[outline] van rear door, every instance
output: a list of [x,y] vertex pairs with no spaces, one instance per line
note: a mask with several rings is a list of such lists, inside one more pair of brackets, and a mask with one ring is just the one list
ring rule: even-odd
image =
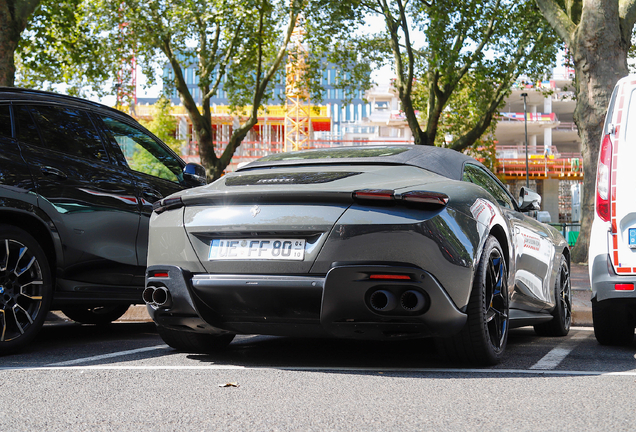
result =
[[615,270],[619,274],[636,274],[636,127],[636,80],[623,82],[618,91],[612,116],[612,124],[605,128],[612,139],[612,154],[610,184],[611,203],[610,216],[611,227],[608,236],[610,258]]

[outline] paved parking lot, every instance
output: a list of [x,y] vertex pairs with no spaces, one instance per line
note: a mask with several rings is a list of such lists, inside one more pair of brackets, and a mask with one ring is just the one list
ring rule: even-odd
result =
[[[33,345],[23,353],[0,358],[0,387],[5,403],[0,404],[0,426],[5,430],[118,430],[264,430],[414,430],[632,430],[636,417],[627,407],[636,395],[636,345],[629,347],[601,347],[596,341],[591,327],[577,326],[564,338],[537,337],[531,327],[511,330],[505,360],[497,367],[483,368],[448,362],[436,350],[433,341],[374,342],[258,336],[238,336],[228,349],[213,355],[177,353],[162,342],[141,307],[130,312],[123,320],[106,327],[81,325],[56,317],[47,323]],[[575,310],[589,308],[589,291],[584,285],[585,267],[573,267],[572,278],[576,297]]]

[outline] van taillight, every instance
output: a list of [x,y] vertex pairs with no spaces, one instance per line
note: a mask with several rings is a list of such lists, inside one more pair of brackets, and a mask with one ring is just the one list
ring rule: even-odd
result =
[[599,159],[597,171],[596,198],[596,210],[599,217],[604,221],[608,222],[610,218],[611,181],[611,171],[612,143],[609,134],[606,134],[603,140],[599,155]]

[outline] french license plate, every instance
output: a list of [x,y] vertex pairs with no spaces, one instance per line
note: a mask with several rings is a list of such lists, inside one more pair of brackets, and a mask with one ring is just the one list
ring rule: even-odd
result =
[[305,243],[305,239],[212,239],[208,260],[304,260]]
[[633,249],[636,248],[636,228],[630,228],[628,231],[629,239],[628,241],[629,247]]

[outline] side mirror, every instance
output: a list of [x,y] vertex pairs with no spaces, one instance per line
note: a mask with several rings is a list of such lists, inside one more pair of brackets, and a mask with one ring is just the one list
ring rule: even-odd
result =
[[518,204],[522,212],[527,212],[541,209],[540,208],[541,200],[541,196],[535,192],[524,187],[522,187],[520,191],[520,196]]
[[187,185],[190,187],[202,186],[207,184],[206,172],[205,168],[201,165],[196,163],[187,163],[183,170],[184,179]]

